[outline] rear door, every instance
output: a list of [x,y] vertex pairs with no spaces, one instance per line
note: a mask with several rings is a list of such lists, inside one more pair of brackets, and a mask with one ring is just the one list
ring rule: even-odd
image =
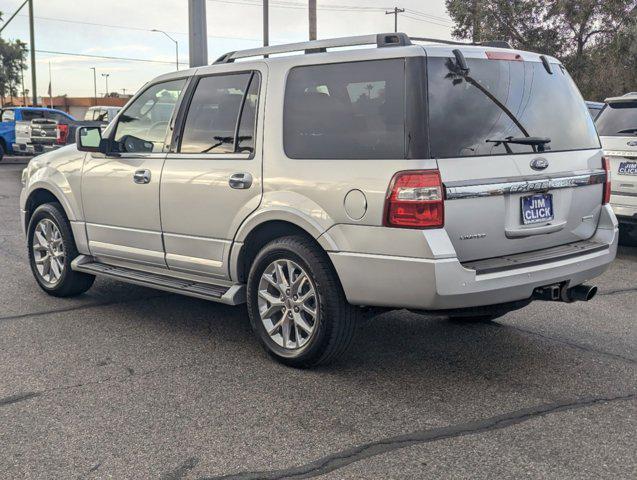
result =
[[170,269],[222,278],[228,277],[227,261],[232,240],[240,224],[259,204],[262,192],[262,165],[261,142],[257,135],[258,113],[263,107],[259,99],[264,97],[266,69],[198,77],[193,87],[188,109],[181,121],[182,128],[173,150],[167,156],[161,180],[161,218],[167,265]]
[[452,52],[428,58],[428,94],[431,153],[437,160],[446,191],[445,212],[445,227],[460,259],[466,261],[542,249],[589,238],[594,234],[601,206],[604,174],[602,168],[600,145],[593,123],[582,98],[565,70],[555,62],[547,69],[536,55],[499,51],[492,52],[472,48],[465,55],[468,70],[463,70]]

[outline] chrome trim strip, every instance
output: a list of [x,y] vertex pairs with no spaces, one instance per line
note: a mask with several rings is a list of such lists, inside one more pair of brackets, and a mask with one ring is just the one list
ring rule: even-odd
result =
[[570,174],[564,173],[531,177],[513,178],[496,178],[472,181],[444,182],[446,200],[487,197],[520,193],[541,192],[565,188],[571,188],[596,184],[604,183],[606,179],[606,172],[602,169],[579,171]]

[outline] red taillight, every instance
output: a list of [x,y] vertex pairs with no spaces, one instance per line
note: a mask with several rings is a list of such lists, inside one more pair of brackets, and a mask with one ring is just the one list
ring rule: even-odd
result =
[[607,157],[602,157],[602,165],[606,173],[606,179],[604,184],[602,204],[607,204],[610,202],[611,192],[611,172],[610,159]]
[[69,131],[69,126],[65,124],[58,124],[56,127],[56,143],[59,144],[66,144]]
[[384,221],[384,226],[407,228],[438,228],[444,226],[444,212],[443,189],[439,171],[435,170],[419,170],[415,171],[405,171],[395,174],[390,184],[385,204]]

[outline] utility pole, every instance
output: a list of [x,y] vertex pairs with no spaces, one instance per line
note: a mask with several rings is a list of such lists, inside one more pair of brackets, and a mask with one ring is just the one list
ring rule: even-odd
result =
[[263,0],[263,46],[265,47],[269,46],[269,0]]
[[308,2],[309,24],[309,40],[317,40],[317,0],[309,0]]
[[97,92],[96,73],[96,67],[91,67],[89,68],[93,70],[94,84],[94,106],[98,105],[97,104]]
[[21,80],[22,94],[23,106],[27,106],[27,102],[26,98],[24,82],[24,68],[21,67]]
[[105,97],[107,97],[109,96],[108,83],[108,77],[111,75],[107,73],[102,73],[101,76],[104,77],[105,77],[105,84],[106,90]]
[[35,54],[35,44],[34,23],[33,0],[29,0],[28,4],[29,14],[30,36],[30,46],[31,68],[32,86],[32,90],[33,106],[37,105],[36,65]]
[[404,13],[406,9],[397,8],[399,7],[394,7],[394,9],[390,11],[386,11],[385,14],[388,15],[394,15],[395,17],[394,21],[395,29],[394,27],[394,32],[398,32],[398,14],[400,13]]
[[190,67],[196,67],[208,64],[207,35],[206,0],[188,0],[189,30],[189,59]]

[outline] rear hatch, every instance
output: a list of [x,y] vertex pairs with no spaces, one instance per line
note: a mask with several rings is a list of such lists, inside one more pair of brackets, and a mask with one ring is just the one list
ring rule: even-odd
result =
[[431,155],[437,159],[442,181],[445,186],[445,227],[461,261],[483,259],[549,248],[590,238],[596,230],[603,196],[604,173],[598,136],[584,101],[565,69],[554,60],[527,53],[508,50],[463,47],[461,53],[443,49],[428,52],[428,95]]
[[50,145],[56,143],[57,135],[57,123],[55,120],[42,118],[40,119],[35,119],[31,121],[31,143],[35,145],[39,144],[42,145]]
[[623,205],[637,206],[637,93],[623,97],[609,99],[608,104],[601,113],[596,123],[605,154],[610,160],[613,184],[611,203]]

